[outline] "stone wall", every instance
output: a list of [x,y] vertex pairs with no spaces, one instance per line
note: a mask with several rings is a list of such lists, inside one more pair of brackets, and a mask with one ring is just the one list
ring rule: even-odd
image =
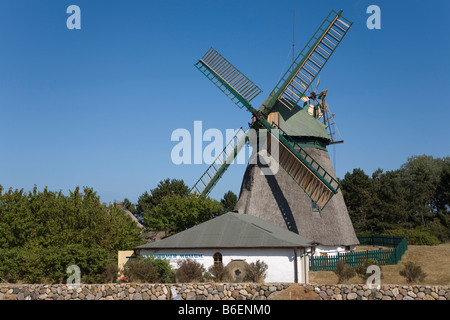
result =
[[0,286],[0,300],[115,300],[167,300],[172,299],[171,293],[171,289],[175,288],[179,300],[265,300],[274,292],[286,289],[290,284],[281,283],[271,284],[257,284],[253,283],[231,284],[208,283],[196,284],[148,284],[122,283],[120,284],[81,284],[78,288],[72,285],[59,284],[49,285],[41,284]]
[[450,287],[446,286],[427,286],[415,285],[411,286],[391,285],[386,284],[380,286],[380,289],[376,290],[372,290],[366,285],[314,285],[310,288],[318,294],[321,300],[450,300]]
[[78,287],[61,284],[48,285],[44,284],[18,285],[10,285],[0,286],[0,300],[167,300],[171,299],[171,289],[175,288],[179,299],[186,300],[263,300],[270,299],[280,293],[289,291],[295,288],[302,288],[302,292],[307,293],[306,299],[333,300],[450,300],[450,288],[446,286],[417,286],[381,285],[380,290],[372,290],[366,285],[324,285],[312,284],[300,285],[284,283],[261,284],[249,283],[234,284],[228,283],[223,284],[215,283],[189,284],[138,284],[124,283],[120,284],[82,284]]

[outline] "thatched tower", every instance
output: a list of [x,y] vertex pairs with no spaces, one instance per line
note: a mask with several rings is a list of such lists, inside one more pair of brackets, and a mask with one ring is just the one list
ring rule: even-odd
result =
[[[258,164],[251,158],[243,179],[238,202],[236,206],[235,211],[256,216],[275,225],[280,226],[313,240],[318,244],[316,255],[320,252],[332,252],[348,250],[353,246],[359,244],[341,191],[334,195],[323,210],[319,211],[309,197],[281,167],[275,175],[264,175],[261,171],[262,165],[258,160]],[[335,177],[335,173],[326,147],[331,141],[325,125],[309,114],[306,105],[304,109],[299,108],[297,112],[285,112],[286,108],[277,108],[270,116],[280,127],[294,139],[329,173]],[[256,153],[251,156],[256,158]]]

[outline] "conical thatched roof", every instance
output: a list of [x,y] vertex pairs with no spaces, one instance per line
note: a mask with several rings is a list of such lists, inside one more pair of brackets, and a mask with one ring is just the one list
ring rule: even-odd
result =
[[[308,196],[281,167],[275,175],[263,175],[261,171],[262,164],[249,164],[244,175],[239,198],[235,211],[256,216],[270,223],[287,229],[312,240],[320,245],[329,246],[347,246],[359,244],[342,195],[340,190],[329,202],[322,212],[313,212],[312,201]],[[305,148],[305,150],[331,174],[335,175],[329,156],[326,151],[314,148]]]

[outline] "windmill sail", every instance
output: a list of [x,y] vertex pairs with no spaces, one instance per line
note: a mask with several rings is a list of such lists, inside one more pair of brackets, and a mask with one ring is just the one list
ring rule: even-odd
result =
[[211,47],[206,53],[195,65],[198,69],[234,102],[239,107],[247,106],[251,100],[263,91],[259,88],[215,50]]
[[316,77],[329,59],[351,26],[353,24],[341,16],[342,10],[337,13],[333,9],[316,32],[281,79],[266,101],[263,104],[260,109],[263,113],[268,114],[277,100],[283,105],[290,110],[298,103],[313,82]]
[[207,196],[217,182],[232,163],[239,153],[242,148],[245,144],[246,140],[246,133],[240,128],[230,140],[222,151],[214,161],[200,178],[191,189],[190,192],[194,194]]
[[[282,130],[275,125],[268,122],[263,113],[255,109],[248,102],[262,91],[216,51],[211,48],[195,65],[199,70],[234,102],[240,108],[245,107],[254,117],[252,128],[264,127],[273,136],[277,129]],[[305,191],[311,199],[315,201],[321,209],[325,206],[333,195],[337,193],[340,184],[310,156],[285,134],[277,136],[280,153],[280,164]],[[245,144],[246,140],[246,134],[238,138],[234,136],[221,153],[192,188],[190,192],[200,195],[207,195],[212,189]],[[336,26],[336,21],[341,21],[339,12],[324,32],[320,39],[314,40],[319,44],[332,28]],[[282,90],[294,80],[303,64],[297,63],[294,72],[288,78]],[[281,91],[276,99],[284,100],[283,104],[287,104],[291,97],[287,98],[283,96]],[[302,60],[307,61],[312,54],[313,48]],[[344,23],[348,30],[349,25],[345,21]]]
[[285,135],[281,129],[278,134],[275,129],[270,134],[270,139],[267,139],[267,150],[272,155],[272,143],[278,143],[278,163],[305,192],[318,206],[321,211],[324,208],[333,195],[337,193],[340,185],[338,181],[331,175],[301,147],[297,145],[292,141],[285,141],[290,138]]

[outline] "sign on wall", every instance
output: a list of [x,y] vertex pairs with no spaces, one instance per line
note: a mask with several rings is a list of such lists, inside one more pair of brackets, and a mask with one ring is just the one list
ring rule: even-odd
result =
[[153,256],[154,258],[169,259],[204,259],[203,254],[199,253],[191,253],[187,254],[183,253],[156,253],[152,254],[148,254],[147,256]]

